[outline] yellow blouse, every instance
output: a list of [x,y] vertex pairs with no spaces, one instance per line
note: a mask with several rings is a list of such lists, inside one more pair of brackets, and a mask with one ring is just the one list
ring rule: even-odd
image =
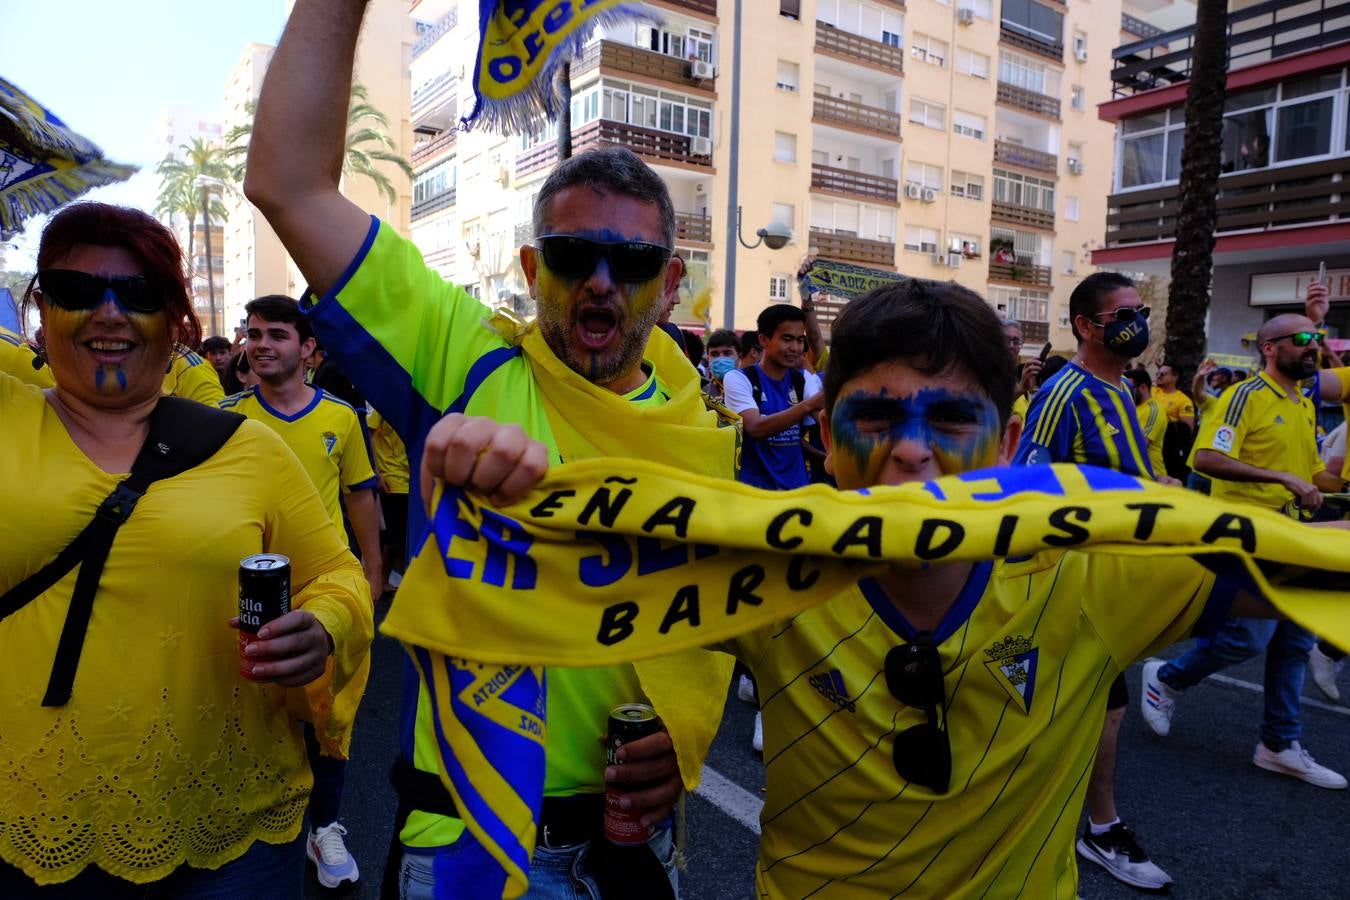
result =
[[[40,706],[78,569],[0,624],[0,856],[41,884],[68,881],[90,863],[134,883],[158,880],[183,864],[212,869],[242,855],[255,840],[282,843],[298,834],[312,781],[297,715],[312,720],[328,752],[343,754],[368,668],[373,626],[366,581],[292,452],[266,427],[246,421],[220,452],[193,470],[153,485],[118,533],[100,582],[69,704],[54,709]],[[42,567],[82,529],[122,476],[105,473],[80,451],[41,392],[0,373],[0,467],[16,486],[0,498],[0,595]],[[237,611],[237,570],[242,557],[264,551],[281,552],[292,559],[293,603],[316,614],[336,645],[325,676],[300,690],[250,682],[238,674],[237,636],[227,622]]]

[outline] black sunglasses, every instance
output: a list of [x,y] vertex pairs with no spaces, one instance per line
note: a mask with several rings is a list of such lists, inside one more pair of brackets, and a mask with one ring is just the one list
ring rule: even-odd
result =
[[112,291],[124,307],[130,311],[147,314],[158,312],[164,309],[167,303],[167,292],[159,285],[144,276],[100,276],[74,270],[58,269],[43,269],[37,273],[37,283],[44,299],[64,309],[75,311],[94,309],[104,302],[108,291]]
[[941,659],[929,633],[923,632],[914,641],[896,647],[889,651],[884,662],[887,686],[894,697],[908,706],[926,711],[928,721],[904,730],[896,736],[893,752],[894,767],[899,776],[909,782],[925,786],[939,793],[946,793],[950,788],[952,762],[950,742],[946,724],[945,690]]
[[1128,322],[1133,320],[1137,316],[1148,319],[1150,315],[1150,307],[1146,306],[1135,307],[1123,306],[1111,311],[1095,315],[1091,318],[1098,319],[1104,316],[1114,319],[1121,322]]
[[1326,332],[1315,332],[1301,331],[1283,335],[1270,339],[1272,342],[1286,339],[1290,339],[1294,346],[1302,348],[1315,341],[1325,347],[1327,336]]
[[606,259],[611,275],[616,281],[633,284],[648,281],[658,276],[672,253],[670,249],[653,243],[638,241],[603,242],[569,235],[547,235],[536,238],[536,243],[548,268],[562,277],[577,279],[589,277],[601,258]]

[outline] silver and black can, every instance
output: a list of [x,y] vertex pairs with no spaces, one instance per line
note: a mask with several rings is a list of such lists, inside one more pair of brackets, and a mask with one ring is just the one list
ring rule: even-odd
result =
[[[618,765],[617,751],[625,744],[653,734],[661,729],[660,721],[651,705],[640,703],[627,703],[616,707],[609,713],[606,746],[606,765]],[[623,810],[619,806],[623,791],[607,782],[605,794],[604,834],[610,842],[622,845],[638,845],[648,843],[654,829],[640,825],[640,812],[636,810]]]
[[291,569],[288,556],[272,553],[250,555],[241,561],[239,575],[239,637],[240,675],[251,680],[253,663],[246,655],[246,648],[258,639],[256,634],[262,626],[290,611]]

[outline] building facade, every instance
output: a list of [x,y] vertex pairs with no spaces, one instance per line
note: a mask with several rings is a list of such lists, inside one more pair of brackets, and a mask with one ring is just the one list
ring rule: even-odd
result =
[[[1227,364],[1251,367],[1256,362],[1255,332],[1270,316],[1301,310],[1308,285],[1325,262],[1333,301],[1328,321],[1333,339],[1343,341],[1350,333],[1350,191],[1343,192],[1350,170],[1350,0],[1231,2],[1228,29],[1228,68],[1218,196],[1218,224],[1208,332],[1210,354]],[[1184,125],[1184,102],[1190,74],[1192,30],[1184,26],[1119,46],[1111,76],[1116,97],[1100,109],[1101,118],[1117,126],[1116,168],[1103,246],[1092,254],[1098,265],[1162,274],[1169,270],[1179,196],[1178,177]]]
[[[690,272],[674,319],[690,326],[750,328],[766,304],[796,301],[795,273],[804,258],[818,256],[964,284],[1024,323],[1029,352],[1048,339],[1068,350],[1067,296],[1090,263],[1089,250],[1100,234],[1111,186],[1114,130],[1095,110],[1110,98],[1112,55],[1125,27],[1145,28],[1150,9],[1117,0],[1067,3],[1040,0],[647,0],[650,21],[600,28],[571,65],[573,152],[600,145],[627,145],[653,166],[669,185],[678,217],[677,249]],[[506,137],[452,128],[470,103],[478,5],[467,0],[417,0],[410,11],[419,32],[411,59],[415,179],[411,231],[426,257],[444,276],[495,302],[517,301],[525,289],[515,250],[529,239],[533,197],[557,159],[556,124],[542,122],[529,134]],[[751,248],[755,231],[773,222],[790,227],[793,237],[783,249]],[[1144,7],[1170,7],[1168,0],[1143,0]]]

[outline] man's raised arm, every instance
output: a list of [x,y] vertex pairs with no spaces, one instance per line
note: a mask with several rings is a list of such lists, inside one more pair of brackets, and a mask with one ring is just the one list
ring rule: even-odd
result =
[[331,289],[359,251],[370,226],[369,216],[339,192],[355,52],[366,0],[297,0],[267,71],[257,106],[247,161],[244,193],[274,228],[311,287],[319,296]]

